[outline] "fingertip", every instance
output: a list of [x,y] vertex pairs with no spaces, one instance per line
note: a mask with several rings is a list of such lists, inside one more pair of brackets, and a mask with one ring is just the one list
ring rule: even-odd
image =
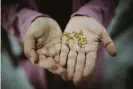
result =
[[79,84],[79,80],[75,79],[73,81],[74,85],[78,86],[77,85]]
[[38,62],[38,60],[34,58],[30,58],[30,59],[33,64],[37,64]]
[[62,79],[65,81],[67,81],[68,80],[66,76],[67,75],[62,75]]
[[38,63],[38,56],[34,49],[31,49],[30,53],[29,54],[30,59],[34,65],[35,64]]
[[87,80],[89,78],[89,74],[85,73],[83,73],[83,80]]
[[59,63],[61,67],[65,67],[66,63],[65,63],[64,59],[60,59],[61,61]]
[[81,82],[82,78],[82,73],[78,72],[79,73],[75,73],[73,79],[74,84],[77,85]]
[[72,80],[73,78],[73,76],[67,76],[68,81],[69,80]]
[[62,76],[63,80],[67,81],[68,80],[67,76],[67,72],[64,68],[64,72],[60,75]]
[[116,49],[114,43],[111,42],[107,44],[106,47],[107,50],[109,54],[110,55],[114,57],[117,55]]
[[50,70],[54,72],[53,73],[57,74],[62,76],[66,74],[66,70],[60,66],[61,65],[56,64],[56,68]]

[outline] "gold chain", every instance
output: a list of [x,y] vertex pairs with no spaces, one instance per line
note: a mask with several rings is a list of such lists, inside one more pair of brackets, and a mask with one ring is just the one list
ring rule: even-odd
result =
[[78,41],[78,45],[83,48],[83,46],[84,48],[87,43],[87,39],[83,34],[83,30],[81,30],[78,32],[73,31],[75,32],[71,32],[75,35],[72,37],[71,35],[70,37],[70,33],[66,32],[62,33],[64,34],[62,35],[67,37],[67,41],[71,39],[73,40],[73,37],[78,38],[77,39]]

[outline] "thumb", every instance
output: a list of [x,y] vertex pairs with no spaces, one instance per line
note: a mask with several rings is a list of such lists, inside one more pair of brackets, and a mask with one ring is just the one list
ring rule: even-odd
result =
[[102,32],[100,40],[101,40],[108,53],[112,56],[116,56],[117,55],[115,46],[111,38],[105,28],[103,32]]
[[39,59],[38,64],[39,66],[44,68],[47,69],[56,69],[57,68],[55,60],[51,57],[45,58],[47,57],[43,55],[39,55]]
[[24,40],[24,52],[27,57],[31,59],[32,63],[37,63],[38,59],[38,56],[35,50],[35,40],[33,36],[26,36]]
[[49,68],[49,71],[55,74],[62,76],[62,77],[66,75],[66,69],[62,67],[58,64],[55,65],[57,66],[53,68]]
[[62,74],[63,76],[65,72],[66,72],[64,68],[63,68],[58,64],[57,64],[55,60],[51,57],[46,58],[44,55],[39,55],[39,60],[38,64],[39,66],[44,68],[47,69],[54,74],[57,74],[62,76]]

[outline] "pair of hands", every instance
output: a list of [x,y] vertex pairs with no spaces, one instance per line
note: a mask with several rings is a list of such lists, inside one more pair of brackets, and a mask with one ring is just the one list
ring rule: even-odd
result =
[[[71,18],[67,25],[65,29],[65,31],[71,33],[74,31],[79,32],[80,29],[82,29],[84,34],[87,38],[88,43],[87,44],[83,49],[79,47],[77,39],[75,38],[72,40],[67,41],[67,39],[64,35],[62,38],[62,33],[60,28],[57,22],[54,20],[50,18],[44,17],[38,17],[29,27],[25,37],[24,44],[24,51],[27,57],[30,58],[33,63],[35,63],[40,66],[47,69],[52,73],[60,75],[65,80],[73,80],[73,82],[77,84],[79,82],[84,79],[88,79],[89,76],[94,68],[96,59],[98,47],[100,42],[102,42],[108,52],[111,56],[115,56],[116,54],[116,50],[113,42],[107,32],[105,28],[94,19],[90,17],[82,16],[76,16]],[[66,45],[66,42],[68,42],[68,45]]]

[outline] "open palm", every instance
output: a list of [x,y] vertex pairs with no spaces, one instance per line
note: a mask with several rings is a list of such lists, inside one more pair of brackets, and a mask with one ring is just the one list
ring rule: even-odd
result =
[[[74,36],[74,38],[67,41],[67,37],[65,36],[62,37],[62,47],[61,51],[60,60],[59,62],[62,67],[63,65],[63,67],[67,65],[67,79],[69,80],[73,80],[74,83],[78,83],[79,82],[84,78],[84,79],[88,79],[88,76],[92,73],[93,67],[94,69],[97,53],[98,47],[100,42],[102,42],[105,47],[110,55],[114,56],[115,54],[116,56],[116,52],[113,41],[112,41],[105,28],[94,19],[90,17],[82,16],[76,16],[71,18],[67,26],[66,27],[65,32],[71,33],[75,32],[79,32],[82,29],[84,35],[87,39],[87,44],[83,48],[79,46],[79,41]],[[65,44],[67,43],[68,45]]]
[[63,68],[56,63],[55,59],[57,60],[59,59],[59,55],[61,42],[60,43],[61,34],[62,36],[61,30],[57,22],[54,20],[50,18],[44,17],[40,17],[38,18],[32,23],[28,29],[28,30],[25,37],[24,44],[24,49],[26,56],[30,58],[33,63],[37,63],[40,66],[47,69],[52,72],[58,74],[64,73],[66,71]]

